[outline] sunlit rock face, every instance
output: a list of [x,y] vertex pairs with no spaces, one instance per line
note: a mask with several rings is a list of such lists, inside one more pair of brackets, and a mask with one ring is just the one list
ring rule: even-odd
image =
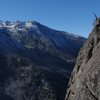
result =
[[12,22],[7,21],[5,22],[0,21],[0,100],[64,100],[67,83],[71,72],[75,63],[75,60],[80,49],[86,39],[82,37],[68,33],[51,29],[35,21],[31,21],[23,22],[20,21]]
[[94,28],[91,33],[88,39],[84,45],[81,49],[79,53],[75,67],[73,71],[69,82],[68,89],[67,93],[66,98],[65,100],[100,100],[100,18],[97,18],[95,23],[94,24]]

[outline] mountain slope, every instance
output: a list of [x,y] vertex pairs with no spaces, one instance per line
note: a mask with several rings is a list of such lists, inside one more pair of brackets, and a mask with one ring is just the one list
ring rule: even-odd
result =
[[0,25],[0,81],[0,99],[3,100],[9,99],[10,100],[63,100],[65,95],[66,88],[69,77],[72,70],[79,50],[85,41],[86,39],[82,37],[73,35],[68,33],[51,29],[35,21],[23,22],[18,21],[16,22],[8,22],[10,21],[2,22],[1,20]]
[[91,33],[87,41],[80,51],[79,56],[78,56],[76,64],[71,77],[70,80],[67,93],[66,98],[66,100],[100,100],[100,83],[99,85],[100,81],[100,18],[98,18],[95,23],[94,26],[94,28]]

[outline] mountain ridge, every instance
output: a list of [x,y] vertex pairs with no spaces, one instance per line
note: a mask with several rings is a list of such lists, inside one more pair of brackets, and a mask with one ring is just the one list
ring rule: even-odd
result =
[[53,30],[41,24],[36,22],[32,23],[28,23],[28,25],[25,24],[27,23],[21,23],[19,22],[12,24],[8,22],[5,23],[9,25],[8,26],[1,22],[0,25],[0,66],[0,80],[2,80],[0,83],[0,98],[1,100],[5,100],[6,97],[11,99],[14,100],[62,100],[64,99],[67,83],[69,79],[70,75],[71,72],[75,63],[75,60],[77,56],[78,52],[83,44],[86,40],[84,37],[76,37],[72,35],[66,34],[64,34],[66,33],[61,31]]
[[26,21],[19,21],[21,20],[15,21],[4,21],[0,20],[0,27],[3,27],[14,28],[14,24],[16,27],[16,23],[17,24],[23,25],[21,26],[23,27],[27,26],[25,27],[31,27],[35,24],[41,25],[53,30],[56,31],[62,32],[67,34],[71,36],[71,35],[77,37],[82,37],[80,35],[71,33],[64,31],[57,30],[53,28],[49,28],[49,27],[39,23],[39,22],[34,20]]

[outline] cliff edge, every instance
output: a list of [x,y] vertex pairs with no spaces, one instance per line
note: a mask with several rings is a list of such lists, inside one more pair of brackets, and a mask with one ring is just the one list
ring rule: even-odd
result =
[[81,49],[78,56],[75,67],[72,73],[69,83],[66,96],[65,99],[66,100],[100,100],[100,18],[97,18],[94,24],[94,27],[91,33],[90,34],[88,39],[84,45]]

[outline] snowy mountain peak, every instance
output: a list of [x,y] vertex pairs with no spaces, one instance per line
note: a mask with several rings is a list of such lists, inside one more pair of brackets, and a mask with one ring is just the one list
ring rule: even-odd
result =
[[28,21],[25,23],[25,27],[30,28],[36,28],[37,30],[37,24],[36,26],[37,22],[35,21]]
[[[37,32],[37,33],[41,33],[45,34],[49,36],[53,34],[51,33],[54,33],[55,31],[55,33],[64,35],[66,34],[69,36],[67,37],[72,37],[73,39],[76,38],[80,38],[81,36],[73,34],[73,33],[64,32],[62,31],[58,31],[54,29],[52,29],[48,27],[43,25],[36,21],[20,21],[18,20],[13,22],[9,21],[4,21],[0,20],[0,28],[6,28],[10,30],[10,31],[14,31],[12,30],[17,31],[18,30],[25,31],[27,29],[31,29]],[[43,31],[45,32],[40,32]]]
[[0,19],[0,27],[4,27],[13,28],[11,27],[15,28],[18,27],[19,28],[26,27],[24,26],[29,27],[33,27],[33,25],[39,23],[35,21],[25,21],[27,22],[21,21],[17,21],[13,22],[9,21],[1,21]]
[[73,36],[66,32],[60,31],[55,30],[43,25],[42,25],[35,21],[30,21],[24,22],[18,21],[14,22],[6,21],[0,21],[0,100],[64,100],[65,93],[68,80],[72,70],[75,63],[75,60],[79,51],[81,46],[82,46],[86,39],[82,37],[81,37],[75,38],[77,37]]

